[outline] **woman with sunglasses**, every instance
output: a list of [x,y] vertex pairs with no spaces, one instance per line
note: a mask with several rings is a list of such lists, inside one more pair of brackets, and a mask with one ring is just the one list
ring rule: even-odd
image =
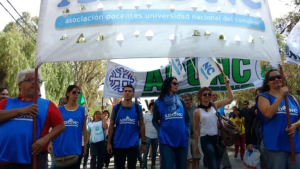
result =
[[176,169],[182,169],[186,168],[186,166],[188,147],[187,148],[189,129],[190,121],[187,109],[185,104],[177,93],[179,84],[175,77],[170,77],[165,79],[162,86],[160,95],[154,105],[153,112],[153,117],[152,121],[154,126],[159,133],[160,153],[162,157],[161,168],[166,169],[173,169],[175,163]]
[[[210,102],[212,94],[211,88],[205,87],[201,88],[198,93],[198,100],[200,104],[194,112],[194,118],[193,116],[194,124],[194,132],[195,150],[197,154],[200,154],[200,151],[198,147],[198,140],[200,135],[201,147],[208,165],[208,169],[219,169],[221,162],[223,154],[223,149],[225,149],[221,142],[217,142],[218,132],[218,128],[216,110],[227,105],[231,103],[233,99],[233,94],[231,89],[229,85],[229,78],[225,75],[224,80],[227,91],[227,98],[223,99],[224,100],[213,102],[215,103]],[[213,106],[214,103],[215,108]]]
[[[87,137],[86,124],[88,113],[86,108],[78,105],[77,101],[80,94],[80,88],[75,85],[71,85],[67,87],[66,97],[68,101],[64,106],[59,107],[59,111],[60,110],[65,123],[65,131],[53,141],[53,150],[55,157],[60,157],[74,155],[78,158],[77,162],[69,166],[63,167],[60,169],[80,169],[81,160],[84,154],[86,154]],[[82,140],[82,136],[84,136],[84,141]]]
[[[288,88],[286,87],[282,87],[282,80],[279,72],[275,69],[270,69],[266,74],[263,83],[261,92],[256,100],[256,104],[258,105],[258,116],[262,118],[263,122],[261,129],[262,140],[261,145],[261,149],[262,153],[267,161],[268,167],[271,169],[284,169],[282,168],[296,169],[300,168],[300,141],[299,126],[300,128],[299,111],[300,111],[298,103],[292,95],[287,94]],[[294,147],[296,154],[296,162],[292,163],[290,143],[289,140],[289,136],[293,136]],[[287,123],[285,97],[287,95],[288,103],[290,112],[291,126],[292,127],[288,127]]]

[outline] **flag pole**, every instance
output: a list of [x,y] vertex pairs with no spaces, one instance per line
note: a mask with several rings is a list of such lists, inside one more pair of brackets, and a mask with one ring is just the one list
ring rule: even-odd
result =
[[101,106],[102,104],[101,108],[103,114],[104,105],[103,107],[103,104],[104,98],[102,96],[102,103]]
[[[289,110],[289,106],[288,102],[287,95],[283,98],[285,99],[286,113],[287,121],[289,129],[291,126],[290,114]],[[297,162],[296,161],[295,156],[295,151],[294,147],[293,136],[291,135],[289,135],[290,144],[291,150],[291,154],[293,163]],[[283,70],[282,66],[279,63],[279,69],[282,81],[282,87],[286,86]]]
[[[35,73],[34,75],[35,77],[34,80],[35,78],[34,83],[34,104],[37,104],[38,90],[38,68],[35,68]],[[36,141],[36,135],[37,121],[37,117],[35,116],[33,116],[33,143],[37,142]],[[32,154],[32,161],[33,169],[36,169],[37,160],[36,158],[36,154]]]
[[192,65],[193,65],[195,72],[197,76],[198,80],[200,80],[199,77],[198,71],[197,70],[193,62],[193,59],[190,57]]

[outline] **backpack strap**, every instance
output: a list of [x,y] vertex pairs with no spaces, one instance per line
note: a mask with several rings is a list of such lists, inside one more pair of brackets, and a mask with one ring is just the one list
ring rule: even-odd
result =
[[137,115],[137,120],[139,126],[140,113],[139,109],[139,105],[136,101],[135,103],[135,107]]
[[121,105],[121,100],[117,105],[115,112],[114,121],[114,125],[117,117],[117,114],[119,110]]

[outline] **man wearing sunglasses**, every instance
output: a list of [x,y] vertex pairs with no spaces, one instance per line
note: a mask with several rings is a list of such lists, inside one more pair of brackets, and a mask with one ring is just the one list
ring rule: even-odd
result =
[[[37,99],[37,104],[33,104],[34,92],[34,68],[20,71],[17,78],[17,84],[20,90],[20,93],[17,98],[10,98],[0,101],[0,131],[1,135],[0,140],[0,169],[32,169],[32,154],[37,154],[37,169],[45,169],[47,156],[47,147],[49,142],[54,139],[66,129],[60,112],[52,101],[40,98]],[[37,119],[36,126],[37,141],[33,144],[33,118],[35,115]],[[37,80],[40,86],[42,82],[40,73]],[[51,133],[49,131],[50,127],[52,127]]]
[[247,118],[250,112],[249,106],[249,102],[248,101],[244,101],[243,104],[243,109],[241,111],[241,116],[245,118],[246,121],[247,119]]

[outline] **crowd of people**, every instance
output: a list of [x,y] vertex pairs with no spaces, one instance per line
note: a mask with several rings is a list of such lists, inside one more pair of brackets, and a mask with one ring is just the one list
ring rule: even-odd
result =
[[[123,89],[121,102],[113,106],[111,114],[108,110],[95,111],[92,117],[89,117],[88,108],[81,106],[77,103],[81,90],[79,86],[73,85],[68,86],[65,96],[60,99],[58,107],[49,100],[38,97],[37,103],[33,105],[34,93],[34,80],[42,84],[42,76],[38,74],[38,79],[34,79],[34,69],[20,71],[17,78],[17,83],[20,93],[17,98],[9,98],[9,90],[5,87],[0,88],[0,169],[32,169],[32,154],[37,156],[37,169],[47,169],[47,163],[48,151],[51,155],[51,169],[79,169],[82,163],[86,169],[90,155],[90,169],[108,168],[111,158],[114,157],[114,169],[124,169],[127,161],[127,169],[135,169],[138,160],[142,169],[156,169],[156,158],[159,151],[160,157],[160,168],[165,169],[197,169],[202,158],[204,166],[210,169],[225,169],[234,168],[230,163],[226,147],[223,142],[224,138],[220,138],[219,114],[229,119],[234,123],[240,134],[234,146],[236,159],[239,155],[242,161],[245,151],[252,151],[257,148],[261,153],[259,167],[263,169],[300,169],[300,140],[299,129],[300,125],[299,114],[300,108],[295,98],[289,94],[287,87],[282,87],[282,80],[278,70],[272,69],[267,72],[262,87],[256,90],[256,105],[249,107],[249,101],[243,101],[243,108],[233,107],[233,112],[227,117],[223,108],[235,99],[229,83],[229,78],[225,76],[224,80],[227,91],[226,99],[218,100],[217,94],[207,87],[200,88],[196,99],[189,93],[178,94],[179,83],[175,77],[166,78],[162,85],[159,97],[147,105],[149,112],[144,114],[141,105],[133,101],[135,90],[132,85],[126,85]],[[287,124],[285,96],[287,96],[290,112],[291,128]],[[37,117],[36,131],[38,140],[33,144],[33,117]],[[292,162],[291,150],[289,136],[293,137],[296,161]],[[148,166],[148,157],[150,151],[151,165]]]

